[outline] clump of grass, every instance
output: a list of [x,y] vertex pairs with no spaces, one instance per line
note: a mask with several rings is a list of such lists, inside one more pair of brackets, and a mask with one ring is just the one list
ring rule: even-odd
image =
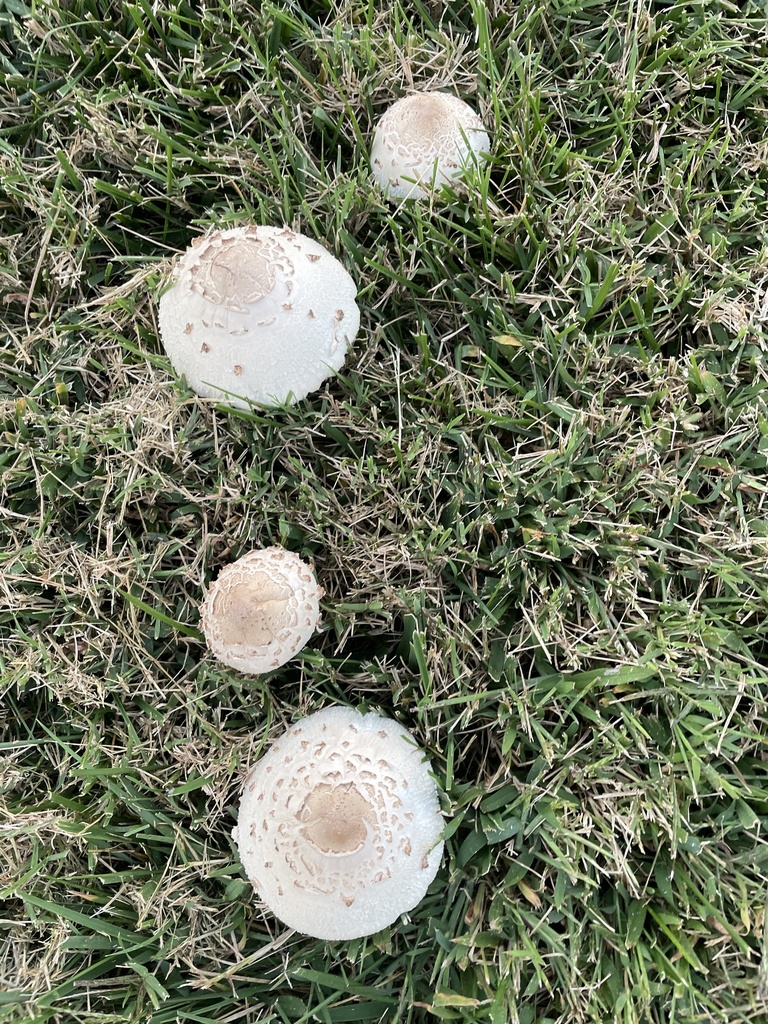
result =
[[[0,1000],[9,1021],[310,1021],[675,1022],[756,1020],[766,1009],[766,569],[765,93],[768,76],[762,4],[644,2],[614,9],[593,2],[498,4],[229,3],[112,5],[13,1],[0,10],[2,259],[0,653],[2,690]],[[379,708],[403,721],[427,748],[446,797],[448,854],[431,894],[390,933],[339,947],[287,933],[255,904],[229,839],[237,793],[245,768],[289,721],[331,702]],[[157,339],[154,298],[169,257],[203,229],[248,220],[288,224],[323,240],[358,281],[365,329],[342,374],[309,401],[288,410],[233,413],[196,399],[172,376]],[[197,628],[201,589],[221,566],[252,546],[282,543],[313,561],[326,592],[324,629],[296,661],[261,679],[242,678],[206,659]],[[365,149],[377,114],[410,87],[454,89],[480,111],[494,134],[493,157],[465,192],[395,209],[370,186]]]

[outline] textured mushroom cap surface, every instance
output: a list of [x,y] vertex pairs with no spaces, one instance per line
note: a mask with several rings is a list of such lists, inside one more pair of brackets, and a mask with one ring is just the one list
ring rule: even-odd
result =
[[201,626],[209,648],[220,661],[245,673],[260,674],[276,668],[288,661],[306,644],[316,628],[320,615],[319,601],[323,593],[310,566],[297,555],[278,546],[250,552],[223,569],[210,587],[201,608]]
[[244,226],[222,230],[195,241],[177,261],[172,273],[173,284],[159,298],[160,338],[176,372],[185,376],[190,387],[203,397],[216,398],[233,407],[247,408],[249,401],[267,406],[300,400],[319,387],[323,380],[340,369],[360,326],[355,283],[341,263],[316,241],[293,231],[266,226]]
[[390,199],[411,198],[425,198],[432,186],[433,179],[437,186],[456,179],[472,158],[490,151],[490,139],[480,118],[470,106],[454,95],[437,92],[411,94],[397,101],[384,113],[376,128],[371,153],[371,166],[374,178]]
[[437,789],[424,756],[404,726],[374,713],[363,715],[348,708],[330,708],[303,719],[280,737],[246,778],[237,825],[233,833],[245,871],[261,899],[285,924],[315,938],[345,940],[375,933],[418,904],[437,872],[443,852],[441,816]]

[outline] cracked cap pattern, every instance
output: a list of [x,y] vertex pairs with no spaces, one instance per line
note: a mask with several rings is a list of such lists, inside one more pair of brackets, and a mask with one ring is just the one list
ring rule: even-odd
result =
[[468,104],[452,94],[433,92],[412,94],[395,102],[384,114],[377,125],[371,152],[371,166],[374,178],[389,199],[422,198],[428,195],[434,179],[436,186],[457,179],[473,157],[490,152],[490,139],[480,118]]
[[286,924],[306,934],[329,940],[350,939],[377,932],[417,905],[438,870],[443,850],[441,817],[437,787],[429,773],[429,765],[406,729],[396,722],[373,713],[364,716],[349,708],[330,708],[303,719],[281,736],[247,776],[234,836],[244,868],[261,900]]
[[300,400],[340,369],[360,327],[355,283],[344,267],[319,242],[286,229],[249,225],[215,232],[194,242],[175,264],[170,287],[162,294],[158,308],[161,340],[176,372],[186,377],[189,386],[203,397],[216,398],[233,407],[247,408],[250,401],[265,406]]
[[258,674],[273,670],[285,663],[303,648],[316,628],[320,616],[319,601],[323,593],[310,566],[297,555],[278,546],[250,552],[223,569],[209,588],[201,608],[201,626],[209,648],[218,660],[245,673]]

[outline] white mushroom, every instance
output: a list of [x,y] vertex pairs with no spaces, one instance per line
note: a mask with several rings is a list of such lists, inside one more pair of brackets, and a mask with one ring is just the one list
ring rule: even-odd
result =
[[265,226],[244,226],[218,231],[193,243],[177,262],[172,273],[173,284],[159,298],[160,338],[176,372],[185,376],[190,387],[203,397],[216,398],[233,407],[247,408],[249,402],[271,405],[300,400],[319,387],[324,379],[340,369],[360,327],[355,283],[341,263],[316,241],[293,231]]
[[374,178],[389,199],[424,198],[432,188],[457,179],[469,162],[490,151],[490,140],[481,119],[469,105],[454,95],[438,92],[425,92],[409,95],[395,102],[383,115],[376,128],[371,153],[371,166]]
[[313,937],[335,940],[351,939],[375,933],[393,923],[401,913],[413,909],[424,896],[439,867],[444,845],[437,787],[429,773],[429,764],[406,729],[396,722],[373,713],[362,715],[348,708],[330,708],[303,719],[281,736],[247,776],[234,835],[245,871],[262,901],[287,925]]
[[310,567],[297,555],[279,546],[251,551],[223,569],[209,588],[201,608],[201,626],[209,648],[220,661],[244,673],[260,674],[281,666],[303,648],[316,628],[320,616],[319,601],[323,594]]

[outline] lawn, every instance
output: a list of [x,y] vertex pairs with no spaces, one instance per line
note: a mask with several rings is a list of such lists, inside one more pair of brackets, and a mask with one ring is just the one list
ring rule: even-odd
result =
[[[768,476],[768,14],[763,1],[427,0],[208,1],[0,0],[0,1020],[20,1024],[480,1022],[519,1024],[754,1022],[768,1017]],[[380,711],[404,724],[428,753],[443,795],[447,853],[425,900],[383,934],[329,944],[289,931],[255,900],[231,841],[242,779],[262,749],[299,717],[332,704]],[[343,371],[296,407],[234,411],[195,396],[172,372],[157,335],[157,300],[174,256],[205,230],[250,222],[290,226],[322,242],[355,277],[363,326]],[[205,654],[197,613],[204,589],[221,568],[251,548],[280,543],[312,562],[325,593],[321,629],[297,658],[268,676],[243,677]],[[368,152],[375,122],[392,100],[416,88],[451,90],[480,112],[492,136],[492,157],[466,183],[425,202],[386,203],[369,180]]]

